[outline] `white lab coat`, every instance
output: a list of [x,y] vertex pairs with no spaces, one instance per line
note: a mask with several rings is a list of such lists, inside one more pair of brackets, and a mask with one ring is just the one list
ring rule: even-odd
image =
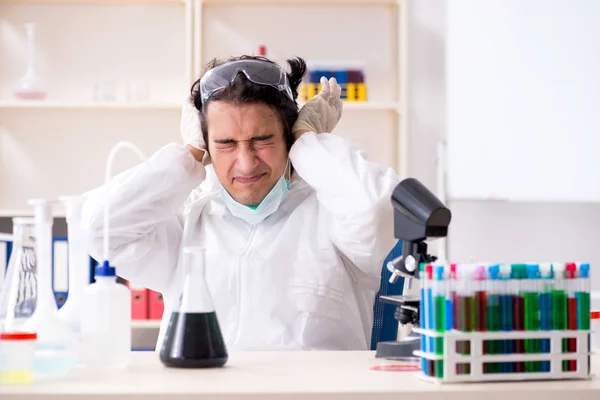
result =
[[[308,133],[301,136],[291,148],[290,159],[295,169],[290,191],[277,211],[254,227],[230,213],[221,199],[220,186],[213,169],[196,162],[188,150],[177,144],[169,144],[158,151],[146,162],[113,178],[109,184],[110,206],[110,259],[119,276],[164,294],[165,309],[157,345],[159,351],[171,311],[176,308],[182,284],[180,249],[183,245],[204,246],[207,250],[206,278],[226,345],[231,350],[325,349],[362,350],[369,349],[372,325],[374,298],[379,287],[382,262],[395,243],[391,194],[399,179],[392,169],[366,160],[363,153],[337,135]],[[83,224],[91,256],[102,261],[103,220],[102,212],[106,194],[102,186],[86,194],[87,199],[83,208]]]

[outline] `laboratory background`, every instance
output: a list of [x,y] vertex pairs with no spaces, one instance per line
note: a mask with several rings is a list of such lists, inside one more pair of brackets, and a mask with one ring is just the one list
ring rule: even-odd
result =
[[[600,237],[600,85],[600,54],[597,42],[600,32],[600,2],[591,0],[76,0],[0,0],[0,281],[8,263],[14,217],[34,217],[33,198],[54,199],[83,193],[104,183],[108,154],[118,141],[132,142],[148,157],[169,142],[181,142],[179,131],[182,105],[204,65],[212,59],[247,54],[261,54],[281,63],[295,55],[306,59],[309,69],[298,100],[304,103],[317,93],[320,75],[336,76],[343,89],[344,113],[334,132],[364,149],[368,158],[394,168],[399,176],[417,178],[439,198],[453,214],[447,236],[429,241],[429,250],[453,262],[534,262],[573,261],[591,264],[592,309],[600,309],[599,241]],[[133,349],[154,350],[163,309],[161,294],[131,285]],[[52,209],[52,288],[59,309],[69,292],[67,207],[59,201]],[[140,163],[139,155],[124,150],[114,157],[113,175]]]

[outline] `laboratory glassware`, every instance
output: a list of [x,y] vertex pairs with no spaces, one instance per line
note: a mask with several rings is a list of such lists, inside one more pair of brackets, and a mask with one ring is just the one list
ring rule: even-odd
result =
[[35,239],[34,235],[35,223],[33,218],[19,218],[12,218],[13,226],[13,237],[12,250],[5,277],[0,294],[0,320],[2,324],[0,331],[6,332],[19,330],[26,320],[31,317],[35,309],[38,288],[37,277],[37,263],[35,251]]
[[166,367],[185,368],[197,368],[222,367],[227,361],[228,355],[205,277],[205,248],[184,247],[183,252],[184,280],[176,309],[172,311],[160,353],[160,360]]
[[76,334],[80,334],[81,330],[82,291],[86,286],[90,284],[90,269],[91,259],[86,249],[81,224],[81,210],[84,199],[80,196],[63,196],[59,199],[65,205],[68,239],[68,295],[65,304],[59,309],[58,314],[59,318],[69,326]]
[[36,32],[36,25],[33,23],[27,23],[25,26],[27,37],[27,69],[25,74],[17,83],[15,90],[15,97],[26,100],[42,100],[46,98],[46,92],[42,81],[36,72],[35,67],[36,58],[35,60],[36,50],[35,51]]
[[34,374],[36,379],[43,379],[59,377],[66,375],[76,366],[78,347],[77,335],[63,322],[58,317],[58,310],[53,290],[52,279],[52,227],[53,223],[51,202],[45,199],[34,199],[27,202],[35,208],[35,252],[37,263],[37,276],[38,286],[35,309],[30,318],[25,321],[22,330],[26,332],[37,333]]

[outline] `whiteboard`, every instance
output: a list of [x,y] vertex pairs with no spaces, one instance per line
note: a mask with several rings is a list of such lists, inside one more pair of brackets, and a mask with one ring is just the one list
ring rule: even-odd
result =
[[447,85],[447,190],[449,199],[482,199],[495,198],[515,201],[600,202],[600,0],[448,0],[447,5],[446,81]]

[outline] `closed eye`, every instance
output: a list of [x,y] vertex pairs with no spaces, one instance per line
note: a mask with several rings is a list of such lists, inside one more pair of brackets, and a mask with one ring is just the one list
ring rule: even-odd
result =
[[214,140],[216,150],[228,150],[235,149],[237,144],[236,140],[230,139],[216,139],[218,140]]
[[251,140],[252,143],[256,145],[269,145],[274,143],[275,141],[275,135],[265,135],[263,136],[253,137]]

